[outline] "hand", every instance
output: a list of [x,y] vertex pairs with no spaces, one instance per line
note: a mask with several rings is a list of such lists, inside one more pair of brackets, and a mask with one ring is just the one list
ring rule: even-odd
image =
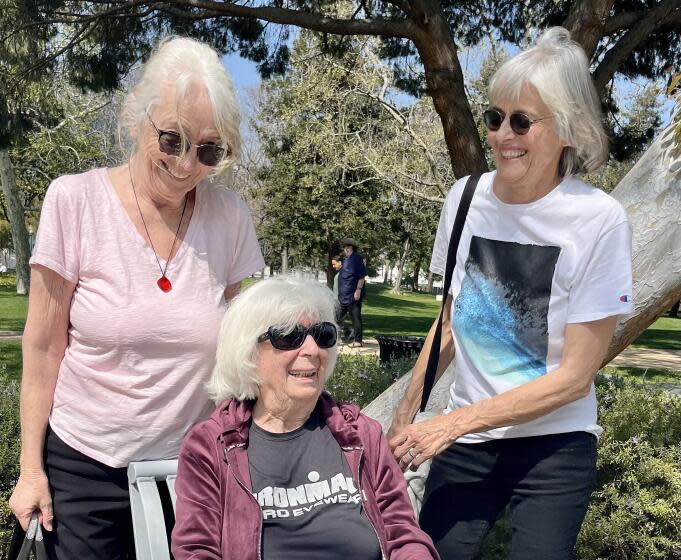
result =
[[395,457],[403,471],[409,468],[413,471],[417,470],[420,465],[443,451],[459,437],[453,431],[450,415],[442,415],[407,426],[399,433],[388,441]]
[[361,298],[361,289],[357,289],[354,293],[354,299],[355,301],[359,301]]
[[32,512],[39,511],[39,521],[47,531],[52,531],[53,513],[52,500],[49,488],[48,479],[43,469],[38,471],[27,473],[21,473],[15,488],[8,502],[10,507],[25,532],[31,519]]
[[387,432],[386,436],[389,441],[393,439],[404,431],[405,428],[411,424],[411,421],[404,420],[398,417],[397,413],[393,419],[391,424]]

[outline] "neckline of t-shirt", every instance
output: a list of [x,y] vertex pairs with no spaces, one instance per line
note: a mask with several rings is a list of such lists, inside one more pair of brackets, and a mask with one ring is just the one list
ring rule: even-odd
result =
[[312,431],[318,427],[320,423],[316,409],[305,422],[303,425],[289,432],[279,433],[269,431],[259,426],[252,420],[250,429],[257,437],[271,441],[289,441],[301,437],[305,431]]
[[494,204],[510,211],[519,212],[526,212],[529,210],[540,208],[549,203],[558,195],[560,191],[564,190],[568,177],[564,177],[552,190],[539,199],[528,203],[506,203],[499,198],[494,191],[493,186],[494,178],[496,175],[496,171],[489,173],[489,178],[486,185],[486,189]]
[[[147,251],[154,262],[158,260],[164,268],[166,264],[166,260],[159,256],[144,238],[137,229],[125,209],[111,181],[106,166],[99,169],[99,178],[105,189],[116,212],[118,213],[121,224],[138,246]],[[198,184],[195,190],[195,196],[193,212],[188,227],[177,251],[171,260],[166,271],[173,269],[187,250],[194,234],[196,219],[199,215],[202,198],[200,194],[202,185]]]

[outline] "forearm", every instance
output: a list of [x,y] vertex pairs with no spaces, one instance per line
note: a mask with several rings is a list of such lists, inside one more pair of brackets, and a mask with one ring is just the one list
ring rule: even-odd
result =
[[452,442],[465,434],[484,432],[501,427],[523,424],[545,415],[565,405],[588,395],[594,375],[576,374],[564,368],[560,368],[537,379],[511,390],[456,410],[446,416],[450,424]]
[[47,424],[53,401],[54,392],[59,368],[64,352],[66,344],[53,344],[48,347],[42,347],[31,342],[30,335],[26,334],[23,346],[24,357],[20,400],[21,446],[20,465],[22,472],[28,473],[43,470],[43,464],[42,459],[44,442]]
[[360,278],[358,281],[357,285],[356,290],[362,290],[365,284],[365,278]]

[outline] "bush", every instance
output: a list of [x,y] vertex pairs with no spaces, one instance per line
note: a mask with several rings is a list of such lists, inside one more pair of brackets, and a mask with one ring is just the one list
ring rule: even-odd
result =
[[598,481],[577,545],[577,557],[583,560],[618,560],[681,559],[681,398],[665,391],[626,384],[617,379],[600,379],[598,383],[599,405],[599,421],[605,430],[599,442]]
[[384,391],[397,379],[412,369],[416,358],[404,358],[392,361],[385,364],[380,364],[375,356],[347,355],[339,355],[334,373],[326,383],[326,388],[337,400],[355,403],[361,408],[368,404]]
[[19,469],[20,436],[19,421],[19,382],[12,380],[4,383],[0,377],[0,559],[6,558],[14,523],[14,517],[7,502],[18,479]]

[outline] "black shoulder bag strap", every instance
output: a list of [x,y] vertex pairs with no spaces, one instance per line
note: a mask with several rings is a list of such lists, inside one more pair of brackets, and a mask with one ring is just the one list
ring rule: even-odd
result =
[[442,332],[442,322],[444,310],[449,292],[453,273],[456,263],[456,255],[466,218],[480,175],[471,175],[467,180],[457,212],[449,242],[444,279],[442,297],[442,306],[430,351],[425,376],[420,411],[424,412],[434,384],[439,361]]

